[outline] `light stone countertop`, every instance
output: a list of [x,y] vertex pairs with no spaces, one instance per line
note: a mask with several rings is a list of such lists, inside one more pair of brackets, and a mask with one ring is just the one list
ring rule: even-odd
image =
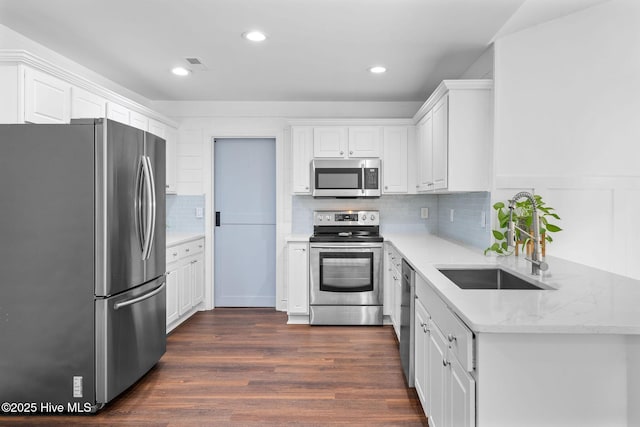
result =
[[310,234],[292,234],[286,236],[285,239],[286,242],[309,242]]
[[522,257],[496,257],[483,255],[482,250],[469,248],[429,234],[411,234],[385,233],[385,241],[392,243],[422,277],[430,283],[445,302],[474,332],[501,333],[640,334],[640,281],[555,257],[546,257],[550,269],[535,279],[539,284],[550,289],[540,290],[462,290],[436,269],[440,267],[490,267],[498,265],[522,277],[535,278],[531,273],[531,264]]
[[166,232],[166,246],[168,247],[200,239],[205,237],[203,231],[202,233],[190,232]]

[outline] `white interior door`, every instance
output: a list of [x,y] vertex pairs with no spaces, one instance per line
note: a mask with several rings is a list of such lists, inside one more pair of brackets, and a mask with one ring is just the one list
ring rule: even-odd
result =
[[275,139],[224,139],[216,138],[214,145],[214,170],[216,225],[214,232],[215,250],[214,297],[215,307],[275,307],[276,198],[275,147]]

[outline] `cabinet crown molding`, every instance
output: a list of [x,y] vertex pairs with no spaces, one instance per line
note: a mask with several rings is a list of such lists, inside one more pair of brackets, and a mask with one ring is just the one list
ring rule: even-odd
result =
[[411,119],[384,118],[378,119],[374,118],[370,119],[316,119],[310,118],[308,119],[292,119],[287,122],[291,126],[371,126],[413,126],[415,122]]
[[7,64],[20,65],[24,65],[51,75],[67,82],[77,87],[84,89],[109,101],[115,102],[133,111],[143,114],[148,117],[156,120],[174,128],[178,128],[178,123],[168,118],[145,106],[91,81],[86,78],[65,69],[26,50],[16,49],[0,49],[0,65]]
[[443,80],[425,102],[416,113],[413,118],[412,124],[417,124],[433,107],[440,98],[449,92],[456,90],[493,90],[493,79],[461,79],[459,80]]

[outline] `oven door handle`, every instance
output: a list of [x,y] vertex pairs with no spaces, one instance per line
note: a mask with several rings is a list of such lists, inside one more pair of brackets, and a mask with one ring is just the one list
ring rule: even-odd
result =
[[324,249],[338,249],[342,250],[365,249],[373,249],[382,248],[383,244],[362,243],[360,244],[352,244],[341,246],[342,245],[322,244],[311,244],[310,247],[311,249],[315,248]]

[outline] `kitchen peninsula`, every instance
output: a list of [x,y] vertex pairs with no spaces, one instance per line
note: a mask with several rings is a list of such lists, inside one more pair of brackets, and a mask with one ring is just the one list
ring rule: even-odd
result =
[[[444,398],[430,403],[432,394],[426,393],[425,410],[435,422],[440,414],[451,422],[462,414],[477,426],[543,425],[547,426],[590,425],[624,426],[640,395],[640,314],[636,308],[640,297],[640,283],[635,280],[557,258],[547,257],[551,268],[537,280],[546,290],[461,290],[441,273],[437,268],[489,268],[498,266],[530,278],[530,265],[521,257],[484,257],[480,250],[468,248],[431,235],[408,235],[388,233],[385,237],[415,269],[417,302],[422,300],[433,321],[416,320],[416,354],[425,354],[425,359],[415,361],[417,377],[422,371],[417,367],[421,363],[442,368],[442,389]],[[434,351],[419,352],[419,333],[434,334],[436,325],[449,342],[441,360],[433,364]],[[442,311],[444,307],[454,323],[460,321],[472,334],[467,361],[465,337],[446,333],[447,323],[437,326],[435,312]],[[464,376],[456,375],[455,367],[467,364],[469,368],[463,371],[472,386],[455,389]],[[420,384],[416,377],[418,393]]]

